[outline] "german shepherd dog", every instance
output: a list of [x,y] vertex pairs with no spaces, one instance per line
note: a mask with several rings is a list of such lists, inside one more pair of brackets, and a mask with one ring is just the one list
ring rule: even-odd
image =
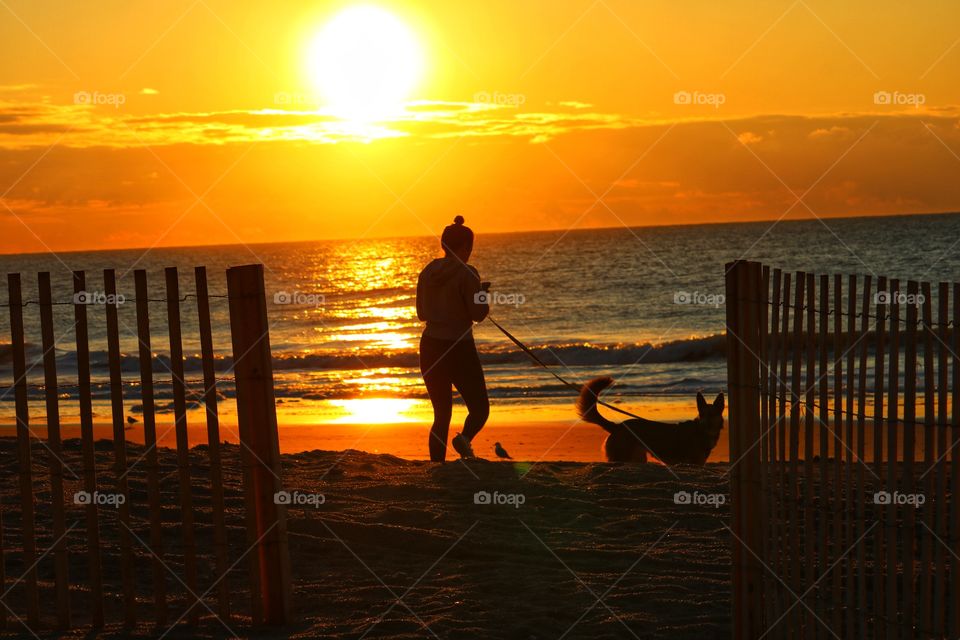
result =
[[697,393],[698,418],[676,424],[670,424],[637,418],[618,423],[608,420],[599,413],[597,403],[599,396],[614,381],[609,377],[599,377],[585,384],[582,388],[576,407],[578,414],[584,421],[599,425],[609,433],[603,447],[608,462],[647,462],[647,452],[665,464],[690,464],[703,466],[718,441],[723,425],[724,397],[721,392],[712,404],[708,404],[701,393]]

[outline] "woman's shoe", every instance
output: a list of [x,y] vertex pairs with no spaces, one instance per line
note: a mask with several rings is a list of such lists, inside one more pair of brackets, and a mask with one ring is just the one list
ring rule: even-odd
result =
[[475,456],[470,442],[459,432],[452,440],[452,445],[456,452],[463,458],[474,458]]

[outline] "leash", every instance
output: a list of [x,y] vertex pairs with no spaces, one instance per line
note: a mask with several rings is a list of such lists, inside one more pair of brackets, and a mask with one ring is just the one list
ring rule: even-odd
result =
[[[487,318],[509,339],[530,357],[532,361],[544,369],[560,382],[569,387],[575,389],[579,394],[581,386],[567,380],[555,372],[545,363],[528,347],[495,320],[492,316],[488,315]],[[596,397],[596,403],[609,409],[634,418],[643,419],[639,416],[605,402]]]

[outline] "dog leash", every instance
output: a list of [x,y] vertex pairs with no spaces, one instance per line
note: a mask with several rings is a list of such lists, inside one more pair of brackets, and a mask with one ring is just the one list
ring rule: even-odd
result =
[[[491,321],[502,333],[522,350],[538,365],[544,369],[560,382],[569,387],[574,389],[579,393],[582,385],[578,385],[567,380],[555,372],[545,363],[528,347],[495,320],[492,316],[488,315],[487,319]],[[634,418],[641,419],[639,416],[605,402],[596,397],[596,403],[609,409]]]

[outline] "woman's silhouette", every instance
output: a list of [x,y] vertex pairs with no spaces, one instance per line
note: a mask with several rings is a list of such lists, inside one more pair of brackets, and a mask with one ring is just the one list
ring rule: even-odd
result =
[[484,425],[489,415],[489,402],[483,372],[472,333],[473,322],[483,321],[489,310],[486,297],[489,284],[481,282],[477,269],[467,263],[472,252],[474,236],[472,230],[465,226],[463,216],[456,216],[454,224],[445,227],[440,240],[445,257],[433,260],[419,273],[416,303],[418,319],[427,322],[420,341],[420,369],[434,410],[434,419],[429,438],[430,460],[440,462],[445,460],[449,426],[452,413],[452,387],[456,387],[469,410],[462,431],[453,438],[452,445],[462,458],[473,457],[471,442]]

